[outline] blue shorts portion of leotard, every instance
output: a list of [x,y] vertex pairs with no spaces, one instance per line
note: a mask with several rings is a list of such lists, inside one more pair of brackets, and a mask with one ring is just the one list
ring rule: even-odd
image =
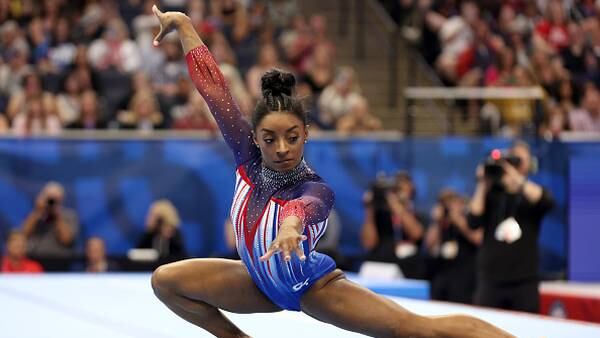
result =
[[285,310],[301,311],[300,301],[303,294],[318,280],[335,269],[336,265],[332,258],[324,254],[313,251],[308,255],[307,259],[303,262],[298,259],[296,255],[292,255],[293,258],[288,262],[283,261],[280,254],[274,255],[268,262],[276,262],[276,264],[267,264],[264,262],[260,262],[252,267],[246,265],[249,272],[255,283],[264,294],[275,304]]

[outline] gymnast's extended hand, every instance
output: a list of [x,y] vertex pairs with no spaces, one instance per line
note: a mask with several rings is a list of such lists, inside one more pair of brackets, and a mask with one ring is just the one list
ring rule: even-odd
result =
[[297,216],[289,216],[284,219],[280,226],[277,236],[270,246],[268,250],[260,259],[262,261],[267,261],[276,253],[282,253],[285,261],[290,261],[292,252],[295,252],[299,259],[303,261],[306,259],[301,243],[308,238],[301,234],[303,229],[302,221]]
[[204,44],[197,34],[191,22],[191,20],[185,13],[171,11],[162,13],[154,4],[152,9],[160,24],[160,32],[154,37],[153,45],[157,46],[164,37],[173,30],[175,30],[179,33],[179,37],[186,55],[191,49]]

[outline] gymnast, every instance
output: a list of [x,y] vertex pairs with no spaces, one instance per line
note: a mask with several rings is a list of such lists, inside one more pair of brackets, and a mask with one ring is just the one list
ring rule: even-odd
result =
[[182,318],[218,337],[250,337],[224,316],[221,310],[237,313],[265,313],[286,310],[301,311],[316,319],[344,329],[375,337],[513,337],[507,333],[481,320],[465,315],[430,317],[413,314],[392,301],[347,280],[331,258],[314,250],[316,244],[325,231],[329,212],[334,202],[333,192],[325,183],[303,160],[303,150],[308,138],[306,115],[299,100],[294,97],[295,78],[292,74],[272,69],[261,78],[262,95],[249,122],[244,120],[231,95],[217,64],[183,12],[162,12],[154,5],[153,10],[160,22],[161,28],[154,41],[155,46],[170,30],[176,30],[183,46],[191,79],[213,113],[226,142],[233,152],[236,164],[236,185],[230,214],[241,261],[222,259],[189,259],[161,266],[152,274],[152,285],[155,295],[170,309]]

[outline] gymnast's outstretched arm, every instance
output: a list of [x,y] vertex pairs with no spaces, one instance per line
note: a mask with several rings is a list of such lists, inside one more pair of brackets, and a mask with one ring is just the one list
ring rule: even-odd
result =
[[222,133],[225,140],[233,152],[237,165],[243,164],[258,154],[258,149],[253,144],[250,124],[243,118],[237,105],[234,101],[224,78],[218,66],[207,48],[195,30],[188,16],[180,12],[162,12],[154,5],[152,10],[160,22],[160,31],[153,41],[156,47],[165,35],[174,30],[178,33],[186,58],[189,74],[194,84],[207,103]]

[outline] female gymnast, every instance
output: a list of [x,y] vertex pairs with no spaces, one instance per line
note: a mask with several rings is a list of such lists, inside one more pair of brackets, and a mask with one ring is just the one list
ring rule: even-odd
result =
[[332,191],[303,161],[303,151],[308,135],[305,114],[299,101],[292,96],[295,79],[291,74],[275,70],[267,72],[262,78],[262,99],[257,105],[252,118],[252,126],[243,119],[212,56],[195,31],[188,17],[180,12],[162,12],[154,6],[153,11],[160,21],[161,29],[154,41],[155,46],[171,30],[177,31],[185,52],[190,75],[195,85],[208,104],[236,161],[236,185],[231,214],[240,261],[221,259],[190,259],[161,266],[152,275],[152,286],[157,297],[177,315],[219,337],[249,337],[223,315],[220,309],[236,313],[276,312],[283,310],[301,311],[321,321],[349,330],[376,337],[513,337],[507,333],[487,323],[472,317],[461,315],[438,317],[424,317],[409,312],[393,302],[347,280],[330,257],[314,251],[315,245],[325,230],[334,198]]

